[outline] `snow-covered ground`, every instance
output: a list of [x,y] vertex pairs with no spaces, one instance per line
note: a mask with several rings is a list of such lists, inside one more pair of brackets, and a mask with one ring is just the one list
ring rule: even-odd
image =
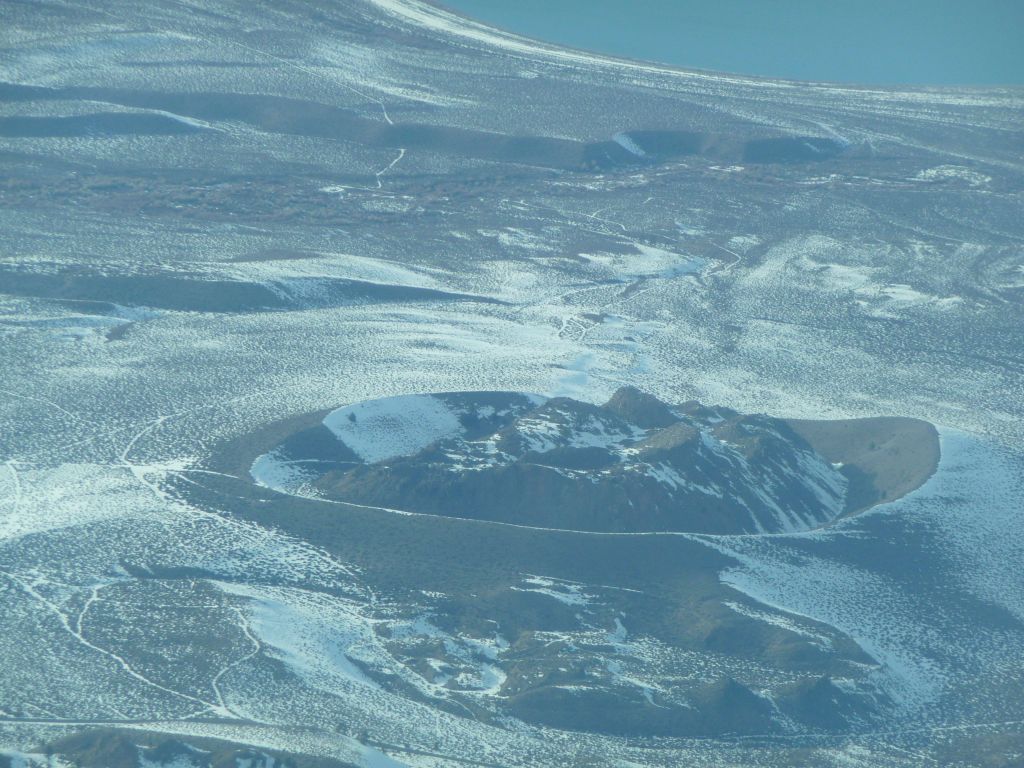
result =
[[430,395],[411,395],[361,403],[335,410],[325,418],[324,423],[338,439],[365,461],[373,463],[395,457],[414,454],[438,440],[462,434],[463,429],[457,415],[444,402]]
[[[520,39],[413,0],[284,7],[225,3],[103,7],[64,1],[3,9],[0,118],[53,119],[69,135],[3,135],[0,287],[0,745],[18,766],[45,740],[100,724],[230,739],[370,765],[445,765],[468,755],[494,765],[787,765],[772,744],[667,740],[646,743],[493,719],[521,651],[503,629],[442,630],[443,597],[399,600],[319,543],[231,515],[242,504],[266,508],[205,465],[218,446],[285,418],[357,403],[328,417],[328,427],[365,460],[393,457],[460,430],[457,413],[423,392],[522,391],[600,402],[627,383],[675,403],[690,399],[794,418],[912,415],[943,425],[941,469],[910,497],[816,534],[686,539],[733,558],[720,578],[738,590],[721,610],[827,647],[847,634],[880,665],[859,671],[900,706],[885,730],[801,741],[815,764],[916,766],[938,761],[940,741],[968,733],[1019,733],[1023,610],[1019,577],[1024,421],[1021,369],[1020,91],[1012,89],[874,89],[773,82],[617,61]],[[610,587],[561,579],[546,568],[492,588],[505,600],[530,600],[565,623],[538,630],[531,641],[565,648],[561,667],[584,655],[612,688],[656,703],[672,699],[674,682],[731,677],[781,686],[789,673],[731,655],[680,649],[644,635],[637,617],[619,615]],[[850,150],[827,167],[695,156],[655,165],[632,150],[629,132],[669,125],[742,141],[775,134],[843,138]],[[165,133],[71,132],[78,119],[93,114],[152,117]],[[615,141],[637,164],[580,171],[589,143]],[[301,487],[305,476],[269,459],[254,472],[267,486]],[[525,163],[506,147],[508,138],[536,140],[551,153]],[[437,667],[415,665],[403,647],[429,648]],[[396,412],[418,417],[396,432]]]
[[[942,456],[938,470],[923,486],[905,497],[823,531],[769,539],[723,537],[707,543],[739,559],[739,565],[722,574],[723,581],[763,604],[831,626],[849,635],[880,664],[878,686],[899,702],[909,716],[922,717],[939,703],[955,708],[964,686],[1020,683],[1016,672],[1006,681],[1011,657],[1024,638],[1019,626],[1009,628],[996,619],[993,629],[982,632],[970,615],[988,604],[1010,612],[1019,619],[1024,607],[1015,568],[1024,545],[1022,512],[1015,496],[1024,475],[1024,465],[977,436],[945,428],[941,433]],[[917,578],[921,566],[890,561],[892,547],[911,540],[915,548],[943,564],[930,564],[927,584]]]

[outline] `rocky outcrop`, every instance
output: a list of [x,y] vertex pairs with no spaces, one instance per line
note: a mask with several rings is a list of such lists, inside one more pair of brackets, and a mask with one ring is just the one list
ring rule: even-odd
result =
[[[865,505],[865,477],[879,474],[876,466],[860,468],[856,457],[878,458],[868,447],[876,427],[886,429],[886,446],[896,440],[888,432],[910,425],[900,444],[924,440],[935,432],[916,420],[864,420],[857,422],[794,422],[691,403],[673,406],[632,387],[622,387],[602,406],[562,397],[549,399],[517,393],[452,393],[398,397],[357,404],[332,412],[322,424],[289,438],[254,464],[253,473],[262,483],[288,492],[406,511],[558,529],[615,532],[673,531],[718,534],[782,533],[816,528]],[[931,446],[905,455],[932,456]],[[893,498],[875,489],[869,500]],[[840,448],[845,438],[866,446]],[[898,472],[903,488],[910,488],[906,472]]]

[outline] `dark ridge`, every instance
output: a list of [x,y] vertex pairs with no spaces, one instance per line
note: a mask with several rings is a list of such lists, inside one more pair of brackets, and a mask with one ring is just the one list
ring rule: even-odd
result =
[[[352,111],[311,101],[277,96],[223,93],[168,93],[92,87],[46,88],[0,83],[0,101],[77,99],[105,101],[129,107],[158,110],[204,120],[245,122],[268,132],[337,139],[355,142],[369,147],[423,149],[480,159],[563,170],[608,170],[613,168],[646,165],[691,155],[702,155],[721,160],[741,160],[752,163],[809,162],[830,159],[842,152],[846,145],[831,139],[812,137],[784,137],[753,139],[681,130],[634,130],[623,134],[636,143],[647,156],[639,157],[612,140],[586,142],[578,140],[539,136],[516,136],[487,131],[416,123],[390,124],[360,116]],[[150,117],[177,124],[190,131],[200,130],[166,116],[137,116],[133,118]],[[50,118],[17,118],[28,120],[42,120]]]
[[552,686],[536,687],[512,696],[509,703],[510,711],[521,720],[567,730],[627,736],[668,737],[684,734],[689,737],[708,737],[765,733],[774,730],[772,706],[768,701],[734,680],[728,679],[712,683],[692,692],[695,706],[683,707],[646,701],[639,693],[596,687],[587,687],[585,679],[580,681],[583,685],[572,690]]
[[522,458],[523,463],[579,470],[592,470],[608,468],[615,465],[618,460],[611,452],[599,447],[589,447],[575,448],[562,447],[552,449],[544,453],[526,452]]
[[207,130],[165,115],[146,113],[94,113],[85,115],[44,117],[24,116],[0,117],[0,136],[14,138],[89,137],[132,135],[162,135],[166,136],[192,134]]
[[860,696],[852,696],[835,685],[828,675],[813,679],[805,679],[790,685],[779,694],[777,701],[780,710],[801,724],[815,729],[838,732],[867,723],[874,719],[877,710],[873,703]]
[[604,408],[626,420],[644,429],[661,428],[674,424],[680,420],[666,405],[653,396],[631,386],[624,386],[619,388],[605,405]]
[[169,310],[222,313],[234,313],[339,306],[349,304],[418,301],[466,301],[486,303],[502,303],[498,299],[426,288],[341,279],[316,279],[316,282],[280,281],[271,286],[258,283],[224,280],[206,280],[180,275],[142,275],[125,277],[77,273],[41,274],[0,269],[0,294],[62,300],[82,300]]
[[63,98],[57,95],[62,89],[58,89],[0,81],[0,101],[9,102],[16,102],[38,100],[54,100]]
[[59,300],[55,303],[71,311],[85,311],[90,314],[117,317],[119,316],[117,304],[105,301],[97,301],[82,299],[69,299],[65,300]]
[[[270,459],[302,462],[307,482],[330,500],[436,515],[500,522],[554,529],[611,532],[687,531],[712,534],[769,533],[827,525],[839,517],[900,496],[919,486],[938,464],[938,440],[933,426],[913,419],[870,419],[822,422],[788,421],[688,403],[674,408],[632,387],[621,387],[603,407],[560,396],[540,403],[504,392],[435,394],[459,416],[465,433],[442,438],[414,453],[368,464],[322,424],[308,425],[275,445]],[[354,424],[357,407],[349,415]]]
[[0,292],[11,295],[64,300],[72,299],[115,303],[130,306],[142,306],[170,310],[208,312],[244,312],[286,308],[286,303],[268,288],[260,284],[219,280],[209,281],[172,276],[139,276],[123,277],[68,273],[60,274],[36,274],[11,271],[0,271]]
[[812,137],[781,137],[748,141],[743,148],[742,160],[751,163],[791,163],[827,160],[840,155],[847,146],[836,140]]
[[54,755],[79,768],[138,768],[143,759],[152,764],[168,766],[187,762],[200,768],[236,768],[240,765],[248,765],[252,768],[351,768],[351,764],[332,759],[297,754],[205,737],[179,737],[157,732],[132,729],[96,728],[66,736],[37,747],[34,751],[48,756]]
[[195,59],[182,59],[180,60],[123,60],[116,62],[117,66],[128,68],[198,67],[213,68],[249,68],[256,69],[266,66],[260,63],[237,61],[222,61]]

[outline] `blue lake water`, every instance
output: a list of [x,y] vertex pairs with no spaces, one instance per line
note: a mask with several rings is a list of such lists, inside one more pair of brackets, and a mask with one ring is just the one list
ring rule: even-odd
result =
[[694,0],[442,0],[448,8],[510,31],[549,42],[623,57],[660,62],[683,67],[783,78],[878,84],[1024,84],[1024,0]]

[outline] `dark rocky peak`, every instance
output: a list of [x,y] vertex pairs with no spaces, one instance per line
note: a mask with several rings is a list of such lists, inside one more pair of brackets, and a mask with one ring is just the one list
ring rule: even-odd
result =
[[625,420],[645,429],[662,428],[667,427],[679,421],[679,417],[664,403],[652,395],[643,392],[633,386],[623,386],[618,389],[603,407]]
[[523,414],[537,407],[537,402],[543,402],[543,398],[535,398],[527,394],[508,392],[461,392],[442,395],[438,398],[455,412],[464,432],[463,437],[468,440],[477,440],[494,434]]
[[756,694],[748,687],[727,676],[710,684],[692,696],[693,701],[702,715],[705,724],[703,729],[708,733],[762,733],[770,731],[773,723],[773,706],[768,700]]
[[690,400],[674,407],[675,412],[689,417],[708,425],[713,425],[740,415],[737,411],[721,406],[707,406],[696,400]]
[[764,455],[783,443],[809,452],[812,448],[784,421],[761,414],[749,415],[737,415],[729,417],[712,425],[710,431],[717,440],[732,445],[748,458]]
[[700,430],[695,426],[685,422],[676,422],[670,426],[650,433],[646,438],[638,442],[635,446],[641,459],[645,461],[658,461],[669,460],[682,451],[693,451],[700,437]]
[[827,674],[814,679],[803,679],[792,684],[780,691],[777,700],[780,710],[792,719],[812,728],[827,730],[843,730],[853,727],[863,727],[872,722],[877,704],[876,696],[882,695],[876,692],[870,697],[862,695],[853,695],[839,687]]

